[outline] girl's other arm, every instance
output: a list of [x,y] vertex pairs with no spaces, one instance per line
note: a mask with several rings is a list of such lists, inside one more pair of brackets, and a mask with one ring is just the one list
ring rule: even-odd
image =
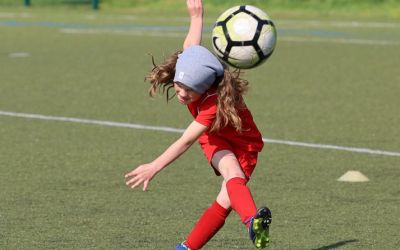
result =
[[190,19],[190,24],[188,33],[186,37],[183,45],[183,49],[185,49],[191,46],[192,45],[200,45],[201,43],[202,38],[203,22],[203,9],[202,0],[187,0],[187,8]]
[[132,188],[132,189],[137,187],[143,183],[143,191],[146,191],[149,183],[156,174],[171,163],[186,151],[197,139],[200,135],[208,129],[207,127],[195,121],[193,121],[185,131],[181,137],[171,145],[158,157],[150,163],[141,165],[132,171],[125,175],[126,180],[126,184]]

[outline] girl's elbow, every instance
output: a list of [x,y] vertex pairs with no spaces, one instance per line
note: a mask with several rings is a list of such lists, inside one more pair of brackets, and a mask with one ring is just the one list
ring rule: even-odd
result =
[[188,148],[192,146],[195,141],[194,140],[192,141],[185,141],[184,144],[186,148]]

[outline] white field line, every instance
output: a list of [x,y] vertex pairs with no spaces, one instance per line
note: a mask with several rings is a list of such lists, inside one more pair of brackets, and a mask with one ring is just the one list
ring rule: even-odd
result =
[[356,21],[335,21],[307,20],[276,20],[277,25],[287,26],[294,27],[292,26],[305,28],[306,27],[325,27],[329,26],[332,27],[355,28],[355,29],[362,28],[396,28],[400,28],[400,22],[372,22],[364,21],[366,22]]
[[[160,37],[176,37],[180,38],[185,36],[185,34],[181,32],[155,31],[129,30],[107,29],[96,29],[68,28],[64,28],[59,30],[60,32],[68,34],[85,34],[89,35],[104,34],[128,35],[137,36]],[[348,38],[323,38],[311,37],[291,36],[285,37],[279,37],[278,40],[286,42],[302,42],[325,43],[353,44],[364,45],[380,45],[384,46],[391,45],[400,45],[400,42],[396,41],[384,40],[360,39]]]
[[[37,114],[23,113],[0,111],[0,116],[6,116],[23,118],[53,121],[70,122],[78,123],[83,124],[89,124],[105,126],[126,128],[139,129],[168,132],[177,133],[183,133],[184,129],[160,126],[151,126],[147,125],[117,122],[100,120],[85,119],[68,117],[50,116]],[[365,148],[360,148],[340,146],[333,145],[319,144],[300,142],[295,141],[279,140],[264,138],[263,139],[264,142],[272,144],[280,144],[294,146],[314,148],[321,149],[326,149],[343,151],[347,151],[357,153],[362,153],[375,155],[392,156],[400,157],[400,152],[385,151],[381,150],[377,150]]]
[[103,34],[127,35],[138,36],[159,37],[176,37],[180,38],[185,36],[186,35],[182,32],[178,32],[158,31],[153,31],[133,30],[129,30],[107,29],[93,29],[89,28],[85,29],[79,28],[65,28],[58,30],[62,33],[71,34],[86,34],[90,35]]
[[376,155],[395,156],[400,157],[400,152],[386,151],[373,149],[363,148],[348,147],[342,146],[333,145],[321,144],[309,143],[293,141],[271,139],[263,138],[263,141],[267,143],[276,144],[281,144],[293,146],[306,147],[322,149],[327,149],[345,151],[360,153],[372,154]]
[[31,13],[22,12],[22,13],[5,12],[0,12],[0,18],[29,18],[33,17]]
[[348,38],[327,38],[305,37],[301,37],[287,36],[285,37],[280,37],[277,39],[282,41],[289,42],[310,42],[319,43],[324,42],[331,43],[348,44],[369,45],[381,45],[385,46],[390,45],[400,45],[400,42],[396,41],[384,40],[360,39]]
[[[346,21],[330,20],[303,20],[281,19],[276,19],[275,22],[278,26],[288,26],[292,27],[294,26],[303,28],[310,27],[325,27],[329,26],[331,27],[358,28],[400,28],[400,22],[386,22],[364,21],[359,21],[353,20]],[[188,19],[185,17],[175,17],[159,16],[155,17],[151,16],[129,15],[114,15],[113,17],[114,19],[133,20],[147,20],[165,22],[169,22],[174,21],[176,22],[187,23]],[[211,23],[215,22],[215,18],[206,18],[203,20],[207,23]]]
[[85,124],[90,124],[106,126],[127,128],[140,129],[169,132],[179,133],[183,133],[185,129],[180,129],[168,127],[156,126],[152,126],[137,124],[125,123],[108,121],[100,120],[85,119],[69,117],[65,117],[51,116],[37,114],[21,113],[2,111],[0,111],[0,115],[4,116],[8,116],[24,118],[33,119],[53,121],[71,122]]

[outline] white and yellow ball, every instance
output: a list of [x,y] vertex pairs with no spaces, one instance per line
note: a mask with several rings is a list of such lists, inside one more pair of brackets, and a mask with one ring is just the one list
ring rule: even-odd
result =
[[269,58],[275,48],[277,36],[275,25],[268,15],[259,8],[249,5],[242,5],[230,8],[220,15],[215,24],[212,33],[212,44],[215,52],[219,58],[235,68],[246,69],[256,67]]

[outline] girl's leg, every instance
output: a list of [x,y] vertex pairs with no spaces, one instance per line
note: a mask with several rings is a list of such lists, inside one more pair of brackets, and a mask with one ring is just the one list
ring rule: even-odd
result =
[[225,180],[222,185],[221,190],[218,195],[216,200],[210,207],[206,209],[201,217],[187,238],[185,245],[191,249],[195,250],[199,249],[205,245],[223,226],[227,217],[231,211],[229,198],[227,193]]
[[242,221],[248,228],[250,224],[250,219],[257,213],[257,209],[250,190],[246,185],[247,181],[245,176],[235,155],[231,151],[227,150],[221,150],[214,154],[212,161],[213,166],[219,171],[224,178],[226,185],[226,189],[229,199],[232,208],[238,213]]
[[257,248],[261,249],[265,247],[269,244],[269,225],[271,221],[271,213],[269,209],[264,206],[257,211],[255,204],[250,191],[246,185],[247,181],[238,161],[234,154],[228,150],[222,150],[214,154],[212,161],[213,166],[217,168],[226,182],[226,188],[232,208],[238,213],[242,221],[249,230],[248,230],[250,238]]

